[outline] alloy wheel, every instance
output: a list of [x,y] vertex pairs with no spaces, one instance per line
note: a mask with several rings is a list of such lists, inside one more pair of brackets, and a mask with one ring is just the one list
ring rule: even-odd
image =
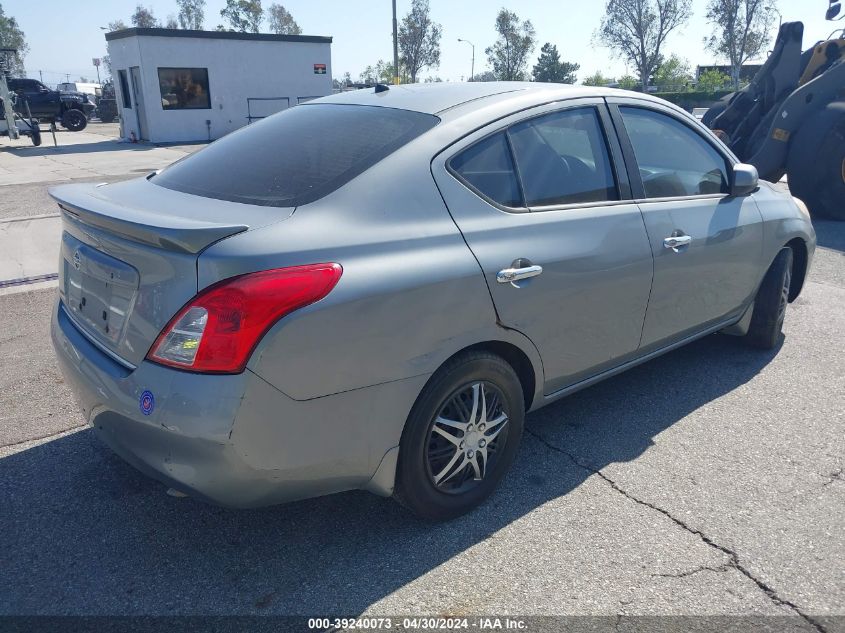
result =
[[502,392],[490,382],[483,381],[464,385],[448,397],[430,425],[426,450],[426,466],[429,477],[437,490],[450,494],[461,494],[480,484],[495,465],[499,448],[505,446],[507,439],[509,417]]
[[783,283],[781,290],[778,308],[778,324],[782,325],[785,319],[785,314],[788,303],[791,283],[791,267],[788,266],[784,274]]

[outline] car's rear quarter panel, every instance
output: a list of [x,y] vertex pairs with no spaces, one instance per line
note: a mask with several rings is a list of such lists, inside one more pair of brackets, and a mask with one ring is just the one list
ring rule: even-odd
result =
[[329,261],[342,264],[344,272],[336,288],[324,300],[285,317],[266,335],[248,367],[293,399],[305,400],[434,372],[447,358],[464,347],[488,340],[507,340],[515,336],[496,325],[496,314],[479,266],[451,218],[430,174],[429,163],[435,150],[430,142],[411,143],[329,196],[297,209],[289,221],[229,238],[208,249],[199,259],[199,284],[201,288],[222,278],[255,270]]

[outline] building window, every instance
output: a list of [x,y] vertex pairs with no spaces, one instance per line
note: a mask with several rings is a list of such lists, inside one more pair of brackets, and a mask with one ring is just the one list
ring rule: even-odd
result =
[[123,108],[127,109],[131,109],[131,100],[128,83],[127,72],[126,70],[119,70],[118,72],[119,76],[120,90]]
[[204,68],[158,68],[158,75],[161,94],[161,102],[164,110],[198,109],[211,109],[208,76],[208,71]]

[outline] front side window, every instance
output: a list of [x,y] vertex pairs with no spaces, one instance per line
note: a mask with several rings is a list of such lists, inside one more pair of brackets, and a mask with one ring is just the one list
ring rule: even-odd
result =
[[499,204],[510,207],[522,207],[522,198],[505,132],[500,132],[483,139],[449,160],[449,168],[472,188],[482,195]]
[[610,201],[619,199],[605,140],[595,108],[589,107],[562,111],[524,121],[511,127],[509,133],[516,162],[523,186],[526,203],[528,207]]
[[438,123],[437,116],[412,111],[372,106],[313,103],[291,108],[247,126],[222,138],[203,149],[173,164],[151,179],[154,184],[178,191],[211,198],[257,205],[285,207],[302,205],[319,199],[337,189]]
[[675,118],[655,111],[633,107],[620,107],[622,117],[636,157],[647,198],[679,197],[718,194],[726,194],[730,191],[726,159],[700,135]]
[[158,71],[162,108],[166,110],[199,109],[211,109],[208,74],[207,68],[159,68]]

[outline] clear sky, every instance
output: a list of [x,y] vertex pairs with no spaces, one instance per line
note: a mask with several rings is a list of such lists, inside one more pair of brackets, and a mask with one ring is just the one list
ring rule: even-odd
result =
[[[592,37],[600,21],[605,1],[598,0],[430,0],[433,18],[443,26],[441,68],[422,71],[422,77],[436,75],[445,80],[461,81],[470,74],[471,47],[456,40],[460,37],[475,43],[475,72],[481,72],[488,66],[484,49],[495,41],[494,23],[497,11],[503,6],[532,21],[537,31],[538,46],[531,60],[539,54],[539,46],[548,41],[556,44],[564,60],[581,63],[580,80],[599,70],[607,76],[620,76],[626,73],[625,64],[612,56],[608,50],[593,44]],[[113,20],[122,19],[128,24],[137,0],[124,0],[6,0],[1,2],[6,14],[17,18],[31,48],[25,62],[29,75],[37,78],[42,70],[45,83],[64,81],[66,72],[73,79],[96,76],[90,59],[106,54],[106,43],[100,27]],[[332,55],[333,75],[338,78],[347,70],[356,78],[367,65],[392,58],[391,17],[391,0],[275,0],[289,9],[306,34],[333,36]],[[693,67],[717,62],[704,48],[702,42],[711,29],[704,18],[706,0],[693,0],[692,14],[687,26],[671,34],[665,50],[687,59]],[[826,0],[776,0],[784,21],[800,20],[805,23],[805,46],[827,37],[838,23],[825,22]],[[141,0],[162,21],[176,12],[176,0]],[[207,0],[205,28],[212,29],[223,20],[218,15],[226,0]],[[411,0],[396,0],[400,19],[409,9]],[[267,6],[274,0],[263,0]]]

